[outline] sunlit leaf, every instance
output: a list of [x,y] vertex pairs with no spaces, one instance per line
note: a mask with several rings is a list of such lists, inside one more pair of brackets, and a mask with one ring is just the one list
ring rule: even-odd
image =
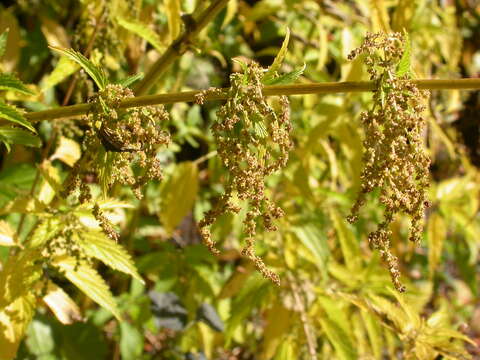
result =
[[116,270],[129,274],[143,283],[143,280],[139,274],[128,252],[119,244],[109,238],[101,231],[84,231],[74,234],[74,239],[81,247],[87,255],[98,259],[108,266]]
[[165,9],[168,21],[169,37],[171,42],[175,40],[179,35],[181,28],[181,17],[180,19],[181,7],[180,0],[165,0]]
[[185,216],[191,211],[197,195],[198,187],[198,170],[197,165],[191,162],[184,162],[177,165],[172,176],[168,181],[168,185],[165,185],[162,206],[159,216],[167,231],[170,233],[177,227]]
[[53,46],[49,46],[49,47],[79,64],[90,76],[98,86],[100,90],[104,89],[107,84],[107,79],[103,69],[102,69],[89,60],[82,54],[71,49],[65,49]]
[[263,334],[264,337],[263,342],[262,351],[259,356],[259,359],[266,360],[272,359],[281,343],[283,342],[285,337],[290,333],[290,328],[293,319],[292,312],[283,306],[280,301],[276,301],[267,312],[265,316],[266,325]]
[[56,64],[53,70],[43,81],[41,87],[43,92],[44,91],[60,83],[64,80],[69,76],[76,72],[80,67],[80,65],[74,61],[67,57],[61,57]]
[[119,81],[116,83],[124,87],[128,87],[129,86],[133,83],[137,81],[142,79],[144,76],[144,74],[143,73],[140,73],[133,75]]
[[292,72],[287,73],[275,78],[271,78],[270,80],[264,82],[265,85],[284,85],[294,83],[304,72],[306,68],[306,64],[304,63],[302,67],[292,71]]
[[[29,121],[25,119],[23,115],[17,110],[17,108],[12,105],[8,105],[0,101],[0,118],[19,124],[36,133],[36,132],[35,128],[31,125]],[[6,130],[9,128],[2,127],[2,129]]]
[[141,358],[143,351],[143,347],[144,341],[142,333],[134,326],[129,323],[125,321],[120,324],[120,350],[121,358],[127,360],[135,360]]
[[427,231],[428,247],[428,252],[429,276],[433,277],[436,269],[440,261],[444,243],[447,235],[447,228],[443,218],[437,213],[433,213],[430,217],[428,223]]
[[342,216],[338,212],[335,208],[331,208],[330,212],[333,224],[336,231],[338,240],[343,253],[343,257],[348,269],[353,270],[359,267],[360,253],[359,244],[350,226]]
[[266,73],[265,74],[262,80],[264,83],[269,81],[277,75],[275,74],[279,71],[288,50],[288,46],[290,37],[290,30],[288,27],[286,30],[286,35],[281,47],[273,62]]
[[396,74],[399,78],[408,74],[410,78],[411,72],[411,48],[410,39],[407,32],[404,32],[405,40],[405,45],[402,56],[397,66]]
[[18,92],[27,95],[34,95],[35,93],[24,85],[23,82],[16,78],[14,75],[5,73],[0,73],[0,90],[4,90]]
[[128,20],[121,17],[118,21],[119,25],[131,32],[139,36],[143,39],[150,43],[153,47],[159,51],[164,51],[165,47],[162,43],[160,36],[148,26],[148,25],[136,20]]
[[55,316],[62,324],[67,325],[71,324],[77,321],[81,321],[82,319],[81,313],[79,308],[75,302],[71,299],[69,295],[62,290],[62,289],[52,282],[49,281],[46,294],[42,299],[54,314]]
[[66,164],[72,167],[75,163],[81,156],[81,149],[79,144],[75,141],[62,136],[60,139],[59,144],[54,153],[50,159],[52,161],[58,159],[62,161]]
[[11,227],[9,223],[3,220],[0,220],[0,246],[16,246],[18,245],[16,239],[16,234],[15,230]]
[[0,34],[0,58],[4,55],[6,47],[8,35],[9,30],[8,28]]
[[65,277],[69,280],[94,301],[111,312],[118,320],[122,319],[121,315],[114,298],[103,278],[99,275],[97,271],[84,262],[80,262],[73,258],[68,256],[61,256],[52,260],[52,265],[56,266],[64,273]]

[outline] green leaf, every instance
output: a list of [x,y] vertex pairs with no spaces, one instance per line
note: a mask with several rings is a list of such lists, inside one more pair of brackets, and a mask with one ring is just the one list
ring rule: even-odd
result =
[[119,81],[116,83],[124,87],[127,87],[133,83],[139,80],[143,79],[144,75],[143,73],[140,73],[133,75]]
[[100,90],[102,90],[106,87],[107,83],[107,79],[103,69],[102,69],[89,60],[83,55],[71,49],[65,49],[52,46],[48,46],[52,49],[56,51],[69,58],[77,63],[87,72],[97,85]]
[[75,233],[73,237],[75,240],[81,247],[87,255],[98,259],[108,266],[116,270],[129,274],[143,283],[143,280],[139,274],[128,252],[119,244],[109,238],[102,231],[88,231]]
[[159,216],[167,232],[171,234],[175,228],[179,225],[183,218],[192,210],[198,191],[198,170],[197,165],[191,162],[184,162],[177,165],[171,178],[170,178],[163,191],[163,204]]
[[269,68],[267,72],[265,74],[262,81],[264,82],[264,83],[269,81],[275,77],[277,72],[278,72],[282,64],[288,49],[289,40],[290,36],[290,31],[288,27],[287,27],[286,31],[286,35],[281,47],[272,64]]
[[29,327],[27,331],[27,336],[25,342],[31,353],[39,357],[46,355],[54,351],[55,347],[55,340],[53,334],[53,330],[51,326],[47,323],[36,318],[31,322]]
[[338,212],[335,208],[331,208],[330,213],[334,228],[335,228],[338,240],[340,244],[347,268],[350,270],[354,270],[359,268],[361,258],[360,253],[359,244],[353,232],[351,227],[342,216],[340,216]]
[[4,53],[5,53],[8,36],[9,31],[8,27],[0,36],[0,58],[3,57]]
[[139,36],[145,40],[149,43],[156,49],[161,52],[163,52],[165,48],[159,35],[145,24],[139,21],[135,20],[129,20],[122,18],[118,19],[118,24],[122,27],[131,32]]
[[74,73],[80,68],[79,64],[73,61],[67,57],[61,57],[55,66],[53,70],[42,82],[41,88],[43,92],[44,91],[58,84]]
[[62,228],[62,222],[60,218],[55,216],[51,216],[40,221],[40,222],[35,228],[29,237],[27,241],[27,246],[31,248],[35,248],[43,245],[49,240],[56,236]]
[[36,132],[35,128],[31,125],[29,121],[25,119],[23,115],[17,110],[17,108],[11,105],[8,105],[1,101],[0,102],[0,118],[10,121],[23,126],[35,133],[37,133]]
[[266,81],[263,81],[265,85],[282,85],[294,83],[304,72],[306,68],[306,64],[304,62],[304,64],[301,68],[294,70],[291,72],[287,73],[275,78],[272,78]]
[[320,318],[319,321],[328,339],[332,344],[335,349],[339,359],[351,360],[358,359],[356,351],[354,346],[350,339],[343,329],[339,327],[336,323],[327,318]]
[[315,225],[311,223],[307,223],[297,227],[293,227],[292,230],[293,232],[300,241],[312,254],[316,260],[316,264],[322,273],[325,273],[326,268],[328,259],[330,254],[326,238],[323,232],[318,229]]
[[120,350],[121,358],[127,360],[135,360],[140,359],[143,351],[143,346],[144,340],[142,335],[137,328],[127,322],[121,322],[120,325]]
[[17,79],[14,75],[5,73],[0,73],[0,90],[14,91],[28,95],[34,95],[35,93],[26,87],[21,80]]
[[24,130],[16,128],[0,127],[0,137],[3,141],[14,144],[18,144],[33,147],[41,147],[42,143],[40,137],[32,134]]
[[403,77],[401,76],[407,75],[411,78],[411,48],[410,39],[408,33],[409,32],[404,31],[405,41],[405,47],[401,58],[397,66],[396,75],[399,77]]
[[111,312],[119,321],[123,320],[114,298],[103,278],[99,275],[97,271],[84,262],[79,262],[74,258],[67,256],[62,256],[52,260],[52,265],[56,266],[64,273],[65,277],[75,285],[83,292],[94,301]]

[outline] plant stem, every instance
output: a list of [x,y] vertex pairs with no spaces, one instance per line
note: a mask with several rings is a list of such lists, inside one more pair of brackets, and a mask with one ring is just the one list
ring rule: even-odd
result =
[[[371,81],[360,81],[358,82],[332,82],[265,86],[263,92],[265,96],[339,93],[359,92],[374,91],[376,87],[375,83]],[[120,108],[127,108],[163,104],[169,104],[179,102],[195,102],[195,96],[203,92],[202,91],[191,91],[153,95],[138,96],[121,101]],[[411,80],[417,85],[419,89],[440,90],[450,90],[454,89],[463,90],[469,90],[480,89],[480,78],[466,78],[464,79],[442,80],[427,79]],[[25,118],[32,122],[82,115],[87,113],[91,104],[77,104],[79,105],[66,106],[48,110],[28,113],[24,114]],[[223,100],[227,99],[228,93],[228,88],[223,88],[221,92],[207,92],[204,97],[206,101]]]
[[199,16],[190,23],[185,23],[185,30],[168,48],[165,52],[151,67],[145,76],[134,88],[134,93],[137,95],[145,95],[165,71],[173,62],[187,50],[192,39],[197,36],[200,31],[210,22],[214,19],[219,12],[225,7],[229,0],[214,0],[209,7],[202,12]]

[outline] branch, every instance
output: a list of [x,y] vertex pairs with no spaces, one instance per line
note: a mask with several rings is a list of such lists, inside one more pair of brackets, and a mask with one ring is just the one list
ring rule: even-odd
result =
[[210,22],[214,19],[219,12],[225,7],[229,0],[214,0],[209,7],[202,12],[192,23],[185,23],[185,30],[168,48],[165,52],[151,67],[145,76],[134,88],[134,93],[137,95],[145,95],[155,83],[172,63],[187,50],[189,44],[193,38],[197,36],[200,31]]
[[[377,85],[372,81],[362,81],[358,82],[330,82],[301,84],[265,86],[263,90],[264,95],[268,96],[337,93],[361,92],[374,91]],[[173,93],[139,96],[122,101],[119,108],[127,108],[163,104],[169,104],[177,102],[195,102],[195,96],[204,92],[199,90]],[[424,79],[418,80],[411,80],[417,85],[419,89],[440,90],[458,89],[459,90],[469,90],[480,89],[480,78],[467,78],[465,79],[443,80]],[[48,110],[28,113],[24,114],[25,118],[32,122],[82,115],[86,114],[90,108],[90,104],[77,104],[79,105],[66,106]],[[223,88],[221,92],[207,92],[204,97],[205,101],[224,100],[228,98],[228,88]]]

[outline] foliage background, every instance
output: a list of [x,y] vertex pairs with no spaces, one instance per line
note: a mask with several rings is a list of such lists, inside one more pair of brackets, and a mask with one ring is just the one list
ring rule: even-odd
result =
[[[17,359],[336,359],[410,358],[415,359],[460,359],[480,356],[475,344],[480,342],[480,305],[478,301],[480,165],[478,111],[479,93],[454,91],[432,92],[427,115],[429,126],[424,138],[431,158],[431,202],[422,246],[414,249],[407,241],[408,220],[399,217],[393,225],[394,252],[399,256],[407,292],[404,296],[394,292],[388,274],[377,254],[368,249],[366,236],[382,218],[374,195],[356,225],[351,227],[345,220],[359,186],[362,151],[362,132],[357,115],[370,104],[370,93],[291,96],[294,145],[287,168],[269,179],[269,192],[287,215],[278,222],[279,232],[259,234],[257,249],[268,265],[280,274],[282,285],[277,287],[260,277],[242,256],[241,217],[224,216],[214,228],[213,237],[221,242],[222,255],[215,259],[200,242],[196,223],[221,191],[225,172],[216,156],[209,128],[219,104],[214,102],[199,105],[180,103],[168,106],[173,144],[160,152],[166,176],[163,182],[149,184],[141,201],[135,200],[130,191],[116,187],[109,216],[121,232],[120,242],[132,255],[145,284],[98,264],[98,271],[110,286],[124,320],[119,323],[108,310],[99,307],[60,275],[43,273],[64,289],[77,304],[85,321],[63,326],[40,298]],[[475,1],[461,0],[250,1],[231,0],[224,11],[197,38],[154,87],[153,94],[228,86],[228,74],[240,70],[232,58],[249,57],[268,67],[279,50],[288,26],[292,33],[283,73],[307,65],[298,82],[367,80],[361,61],[347,62],[347,54],[361,43],[366,31],[408,31],[412,42],[412,69],[418,78],[477,77],[480,70],[480,9]],[[0,32],[9,28],[6,52],[1,61],[2,71],[13,72],[37,95],[4,94],[6,99],[33,112],[61,105],[73,78],[77,79],[69,104],[84,102],[94,94],[94,85],[85,73],[47,48],[47,44],[84,51],[93,32],[97,31],[90,58],[105,68],[114,81],[147,69],[182,30],[181,14],[201,11],[207,2],[191,0],[49,0],[21,0],[0,5]],[[60,178],[66,177],[79,146],[57,138],[49,152],[16,145],[8,152],[2,148],[0,180],[1,231],[4,236],[17,227],[21,217],[11,202],[29,193],[40,163],[46,158]],[[72,120],[43,121],[36,126],[45,145],[55,127],[66,129]],[[46,204],[53,190],[43,176],[33,196]],[[28,213],[19,239],[27,239],[39,216]],[[5,266],[10,248],[0,246],[0,262]],[[462,341],[463,334],[473,339],[469,342]],[[81,139],[74,135],[69,139],[79,143]],[[92,190],[99,186],[92,180]]]

